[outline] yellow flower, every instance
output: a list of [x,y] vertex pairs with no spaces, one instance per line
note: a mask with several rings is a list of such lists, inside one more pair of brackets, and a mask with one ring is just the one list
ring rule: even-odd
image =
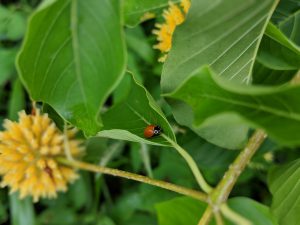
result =
[[[159,43],[154,46],[154,48],[158,49],[164,54],[159,60],[159,61],[164,62],[167,56],[166,53],[170,51],[172,44],[172,38],[175,28],[185,20],[185,16],[189,9],[190,5],[190,0],[182,0],[180,6],[173,4],[175,3],[169,2],[169,7],[166,11],[165,9],[163,15],[165,22],[166,23],[160,24],[156,24],[157,30],[156,28],[153,32],[156,36],[157,34],[157,39]],[[179,7],[181,6],[182,8]]]
[[187,13],[191,5],[191,4],[190,0],[182,0],[181,3],[181,7],[182,7],[185,14]]
[[19,122],[13,122],[9,120],[5,120],[3,125],[6,130],[0,133],[0,174],[3,175],[1,187],[9,186],[12,193],[16,191],[20,191],[20,199],[32,195],[34,202],[38,201],[40,197],[52,198],[56,197],[58,191],[66,191],[68,183],[73,182],[78,176],[73,169],[59,164],[56,160],[57,157],[64,157],[66,146],[72,156],[77,157],[82,151],[80,146],[81,142],[74,139],[76,131],[72,130],[68,131],[67,135],[63,134],[50,119],[47,114],[40,114],[40,110],[36,109],[34,115],[27,115],[23,110],[19,114]]

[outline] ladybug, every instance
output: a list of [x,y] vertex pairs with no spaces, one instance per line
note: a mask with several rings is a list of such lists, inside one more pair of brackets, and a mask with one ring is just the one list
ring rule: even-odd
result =
[[157,125],[148,125],[144,130],[144,136],[147,138],[152,138],[152,137],[160,135],[162,131],[163,131],[161,127]]

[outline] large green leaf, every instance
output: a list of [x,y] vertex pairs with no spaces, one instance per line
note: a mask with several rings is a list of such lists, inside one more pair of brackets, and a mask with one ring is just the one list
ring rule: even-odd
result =
[[147,144],[160,145],[169,145],[169,143],[161,136],[154,137],[150,139],[145,139],[143,132],[148,124],[152,124],[159,125],[163,129],[163,133],[173,140],[175,140],[175,136],[172,130],[170,125],[162,112],[152,97],[142,85],[134,79],[133,75],[127,73],[125,78],[130,80],[131,86],[130,92],[128,94],[126,99],[122,102],[114,106],[105,113],[104,112],[103,119],[104,126],[103,130],[98,133],[97,136],[106,137],[116,139],[120,139],[137,142],[142,142]]
[[192,4],[191,8],[183,25],[178,27],[175,32],[173,38],[173,44],[167,60],[164,66],[162,77],[162,87],[165,93],[173,90],[181,84],[185,78],[195,70],[203,65],[209,64],[220,76],[240,82],[249,83],[251,80],[251,70],[256,54],[259,43],[262,37],[269,18],[273,11],[277,2],[273,0],[266,0],[262,1],[258,0],[246,0],[242,2],[238,0],[231,0],[213,1],[207,0],[203,1],[195,0]]
[[[207,205],[206,204],[190,198],[184,197],[180,197],[168,201],[157,204],[156,209],[157,209],[159,225],[196,225],[201,217]],[[236,197],[228,201],[229,205],[233,210],[241,215],[253,223],[253,225],[276,225],[269,211],[268,207],[261,204],[250,199],[242,197]],[[232,225],[234,224],[226,219],[225,225]],[[209,224],[215,224],[213,221]]]
[[[247,1],[231,0],[214,1],[206,0],[194,0],[190,10],[184,23],[177,28],[173,36],[172,47],[163,69],[161,84],[164,93],[168,93],[175,90],[192,72],[202,66],[209,64],[221,76],[236,82],[250,83],[252,69],[260,41],[262,37],[268,21],[278,1],[274,0],[245,0]],[[189,119],[191,109],[185,105],[173,101],[168,103],[172,106],[174,116],[178,123],[188,126],[193,129],[196,133],[212,143],[228,148],[241,148],[245,144],[248,130],[246,126],[229,123],[200,128],[193,127]]]
[[300,68],[300,48],[292,42],[273,24],[269,23],[266,30],[264,37],[262,40],[258,53],[257,60],[262,64],[272,69],[277,70],[296,70]]
[[101,129],[101,121],[99,115],[100,108],[108,96],[120,80],[123,74],[125,60],[124,43],[121,24],[120,5],[119,0],[107,0],[103,1],[93,0],[89,1],[69,0],[60,1],[54,0],[45,2],[32,16],[29,23],[29,29],[22,49],[18,58],[19,73],[32,98],[37,101],[43,101],[52,106],[61,116],[81,129],[88,135],[92,135]]
[[229,82],[212,73],[207,67],[204,67],[190,77],[174,92],[165,96],[173,98],[186,102],[193,110],[193,126],[196,127],[206,126],[208,124],[224,121],[232,120],[231,123],[239,123],[252,125],[254,127],[259,127],[265,130],[271,138],[282,144],[293,146],[300,144],[300,107],[299,103],[300,87],[298,86],[267,87],[243,86]]
[[273,214],[277,217],[280,225],[300,225],[300,216],[299,212],[300,204],[300,161],[299,159],[295,161],[283,166],[276,167],[270,172],[268,181],[270,190],[273,195],[273,201],[271,209]]

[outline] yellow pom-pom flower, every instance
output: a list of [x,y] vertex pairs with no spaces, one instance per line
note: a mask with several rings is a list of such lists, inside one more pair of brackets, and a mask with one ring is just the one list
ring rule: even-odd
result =
[[40,197],[49,198],[55,198],[57,195],[57,191],[66,191],[68,183],[73,182],[78,176],[72,168],[66,166],[60,165],[56,159],[59,157],[65,157],[66,148],[71,156],[76,157],[80,155],[82,151],[81,146],[81,141],[73,139],[76,131],[70,130],[65,134],[61,132],[46,114],[41,114],[37,108],[33,115],[27,115],[23,110],[19,114],[19,122],[13,122],[5,119],[3,127],[6,129],[0,133],[0,174],[3,175],[1,185],[2,187],[9,186],[11,192],[19,191],[21,199],[27,196],[33,196],[34,202],[38,201]]
[[160,62],[164,62],[167,56],[166,53],[169,52],[172,46],[172,37],[176,27],[177,26],[184,22],[186,13],[187,13],[190,7],[190,0],[182,0],[180,4],[180,6],[175,4],[171,2],[169,2],[169,7],[166,11],[165,9],[163,15],[165,22],[162,24],[156,24],[157,29],[156,29],[152,32],[157,36],[158,44],[155,45],[154,48],[158,49],[164,54],[159,60]]

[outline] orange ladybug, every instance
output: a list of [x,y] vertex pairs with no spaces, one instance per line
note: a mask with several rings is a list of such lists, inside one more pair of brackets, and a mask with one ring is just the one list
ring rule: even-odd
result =
[[147,138],[149,138],[160,135],[162,131],[163,131],[161,127],[157,125],[148,125],[144,130],[144,136]]

